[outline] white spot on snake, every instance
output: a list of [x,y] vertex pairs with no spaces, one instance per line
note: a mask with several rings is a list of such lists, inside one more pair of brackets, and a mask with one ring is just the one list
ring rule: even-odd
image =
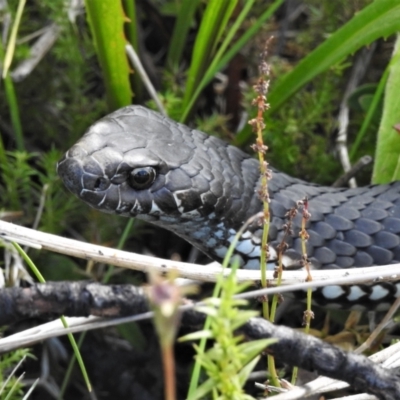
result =
[[212,248],[216,246],[217,242],[217,240],[216,239],[211,237],[211,238],[206,241],[206,244],[207,246]]
[[260,247],[256,246],[258,247],[253,247],[253,251],[251,251],[248,255],[248,257],[253,258],[260,257],[261,253],[261,251]]
[[341,286],[337,285],[330,285],[332,286],[323,287],[321,291],[323,295],[326,299],[334,299],[339,297],[345,293]]
[[260,260],[258,259],[251,259],[249,260],[248,260],[244,267],[246,269],[255,270],[259,270],[260,268]]
[[372,287],[371,295],[370,293],[369,299],[374,301],[377,300],[384,298],[389,292],[389,291],[390,290],[386,289],[380,285],[376,285]]
[[117,187],[118,193],[118,198],[119,198],[117,207],[116,208],[118,211],[121,207],[122,199],[121,192],[119,184]]
[[242,234],[241,238],[244,239],[246,239],[251,238],[252,234],[250,233],[252,232],[246,231]]
[[227,240],[228,240],[229,243],[232,243],[235,238],[236,234],[235,236],[235,233],[231,233],[233,232],[231,231],[236,232],[234,231],[232,230],[233,229],[229,230],[230,235]]
[[176,206],[181,213],[183,213],[183,207],[181,207],[182,201],[177,197],[175,193],[172,193],[172,195],[175,201],[176,205]]
[[219,247],[215,249],[214,248],[214,252],[218,257],[222,258],[226,255],[227,249],[228,251],[227,247],[223,246]]
[[359,286],[350,286],[350,292],[347,298],[350,301],[357,301],[366,294]]
[[80,183],[82,188],[83,188],[81,192],[81,195],[86,191],[84,183],[84,179],[82,178],[84,178],[84,174],[82,174],[80,180],[81,182]]
[[150,209],[149,214],[155,214],[157,215],[162,214],[162,211],[154,201],[152,201],[151,211]]
[[[277,258],[277,253],[275,249],[271,246],[269,246],[269,256],[268,260],[276,260]],[[254,242],[254,236],[253,238],[253,244]]]
[[[285,255],[283,255],[282,258],[282,265],[287,268],[289,268],[293,266],[293,265],[297,265],[299,262],[299,260],[297,259],[293,259]],[[276,261],[278,257],[276,255]]]
[[[135,200],[135,202],[130,212],[133,214],[141,214],[143,210],[139,202],[137,201],[139,200]],[[140,217],[143,218],[143,216]]]
[[236,247],[236,250],[239,252],[246,254],[248,254],[254,251],[254,246],[252,243],[251,239],[246,239],[248,240],[244,240],[240,241]]
[[214,234],[214,235],[216,238],[221,240],[222,239],[224,235],[224,231],[220,229],[220,230],[215,231]]

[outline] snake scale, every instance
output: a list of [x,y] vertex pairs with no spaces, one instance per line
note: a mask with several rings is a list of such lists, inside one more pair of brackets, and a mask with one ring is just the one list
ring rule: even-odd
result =
[[[128,106],[112,113],[92,125],[85,134],[64,156],[58,164],[58,174],[71,192],[94,208],[104,212],[138,218],[163,227],[177,234],[214,259],[221,261],[238,229],[252,216],[263,209],[258,194],[260,175],[258,161],[237,148],[202,132],[188,127],[141,106]],[[271,224],[269,235],[269,265],[275,265],[277,256],[276,249],[284,234],[283,228],[288,210],[295,206],[297,200],[308,198],[311,217],[308,223],[307,253],[313,269],[356,268],[400,262],[400,182],[352,189],[327,187],[309,183],[272,169],[272,177],[268,184],[270,198]],[[386,310],[396,296],[400,296],[400,283],[378,282],[374,285],[330,286],[317,290],[313,298],[318,304],[336,307]],[[234,250],[242,268],[259,269],[260,246],[262,227],[254,222],[245,231]],[[293,221],[294,234],[288,240],[289,247],[284,254],[283,263],[286,268],[301,268],[301,240],[298,235],[302,217],[298,215]]]

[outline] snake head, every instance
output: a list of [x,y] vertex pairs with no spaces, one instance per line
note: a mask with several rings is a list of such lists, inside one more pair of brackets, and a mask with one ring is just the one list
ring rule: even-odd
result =
[[143,219],[152,220],[165,216],[189,215],[210,212],[204,202],[207,197],[212,200],[215,196],[210,191],[210,182],[214,177],[207,171],[211,169],[206,160],[202,163],[192,160],[195,150],[202,146],[202,142],[208,137],[198,131],[194,138],[189,128],[140,106],[128,106],[109,115],[92,125],[85,134],[64,156],[57,165],[58,173],[67,188],[75,195],[93,207],[104,212],[120,214],[126,216],[139,216]]

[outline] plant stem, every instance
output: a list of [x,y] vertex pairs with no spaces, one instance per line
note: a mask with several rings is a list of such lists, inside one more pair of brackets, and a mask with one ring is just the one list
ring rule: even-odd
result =
[[176,400],[176,394],[175,371],[175,362],[174,358],[173,345],[166,345],[162,347],[162,352],[163,366],[165,387],[164,388],[165,400]]

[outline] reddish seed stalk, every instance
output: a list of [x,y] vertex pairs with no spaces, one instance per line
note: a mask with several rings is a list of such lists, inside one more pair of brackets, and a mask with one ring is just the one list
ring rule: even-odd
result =
[[163,367],[165,387],[164,388],[165,400],[176,400],[176,394],[175,371],[175,365],[174,354],[172,345],[163,346],[162,351]]
[[[271,172],[268,168],[268,164],[265,160],[264,155],[268,148],[263,142],[262,132],[265,128],[264,117],[264,113],[269,107],[266,98],[269,86],[269,81],[270,69],[265,60],[268,53],[268,48],[271,40],[268,40],[264,49],[261,55],[261,59],[259,67],[260,76],[257,82],[253,87],[257,95],[252,104],[257,106],[257,118],[248,121],[257,136],[256,143],[253,148],[258,154],[261,177],[261,186],[258,194],[263,204],[263,216],[262,221],[263,227],[260,262],[261,270],[261,283],[262,287],[267,287],[267,275],[266,277],[267,262],[269,258],[268,239],[270,224],[270,219],[268,181],[271,177]],[[271,383],[275,386],[280,386],[279,380],[275,366],[274,358],[268,355],[268,368],[271,378]],[[270,320],[274,317],[275,312],[271,314],[269,308],[268,298],[264,298],[262,302],[263,317]],[[274,296],[273,301],[276,307],[278,296]]]
[[[302,243],[302,260],[307,273],[306,281],[311,281],[312,279],[309,261],[307,256],[306,243],[309,238],[309,235],[306,229],[306,225],[311,216],[308,210],[308,199],[306,198],[301,201],[302,207],[302,227],[299,235],[301,239]],[[307,290],[307,308],[304,314],[305,333],[308,333],[310,329],[311,321],[314,317],[311,307],[312,299],[312,290],[311,288]]]
[[[261,283],[263,287],[267,287],[266,266],[268,258],[268,245],[267,245],[270,221],[268,183],[270,176],[270,172],[268,169],[268,164],[265,160],[264,155],[268,148],[264,144],[262,134],[265,127],[264,118],[264,113],[269,107],[266,99],[266,95],[268,91],[269,83],[269,66],[265,60],[268,52],[269,40],[260,56],[261,59],[259,67],[260,76],[253,88],[257,94],[252,103],[257,107],[257,117],[248,122],[257,136],[256,143],[253,148],[258,154],[260,166],[261,180],[261,186],[259,192],[259,196],[263,204],[263,221],[262,219],[263,228],[260,263],[261,267]],[[265,318],[269,319],[268,300],[263,301],[263,314]]]
[[[256,143],[253,148],[258,154],[260,166],[261,180],[261,187],[259,191],[259,196],[263,204],[263,232],[262,237],[260,262],[261,266],[261,283],[263,287],[267,287],[266,271],[266,267],[269,256],[267,243],[270,224],[270,215],[269,204],[270,200],[268,190],[268,181],[271,177],[271,173],[265,160],[264,155],[268,148],[263,142],[262,134],[265,126],[263,113],[269,108],[266,98],[268,90],[270,69],[265,60],[270,40],[268,41],[261,55],[261,59],[259,67],[260,76],[257,82],[253,87],[257,95],[252,104],[257,106],[257,117],[248,122],[257,136]],[[285,240],[288,236],[292,234],[292,221],[298,211],[300,205],[302,208],[302,228],[299,235],[302,242],[302,250],[303,264],[307,272],[307,281],[312,280],[306,248],[306,243],[309,237],[306,228],[306,224],[310,216],[308,209],[308,200],[305,199],[297,204],[293,209],[288,212],[288,222],[284,227],[284,236],[282,241],[278,247],[278,268],[276,272],[278,286],[280,285],[283,270],[282,259],[283,254],[287,247]],[[269,307],[267,298],[263,299],[263,317],[274,323],[274,320],[279,298],[276,294],[272,301],[271,310]],[[305,328],[307,333],[310,328],[310,323],[313,316],[311,308],[312,294],[312,289],[307,290],[307,309],[304,314]],[[273,385],[279,386],[279,381],[277,376],[273,357],[268,356],[268,363]],[[293,377],[296,375],[295,369]]]

